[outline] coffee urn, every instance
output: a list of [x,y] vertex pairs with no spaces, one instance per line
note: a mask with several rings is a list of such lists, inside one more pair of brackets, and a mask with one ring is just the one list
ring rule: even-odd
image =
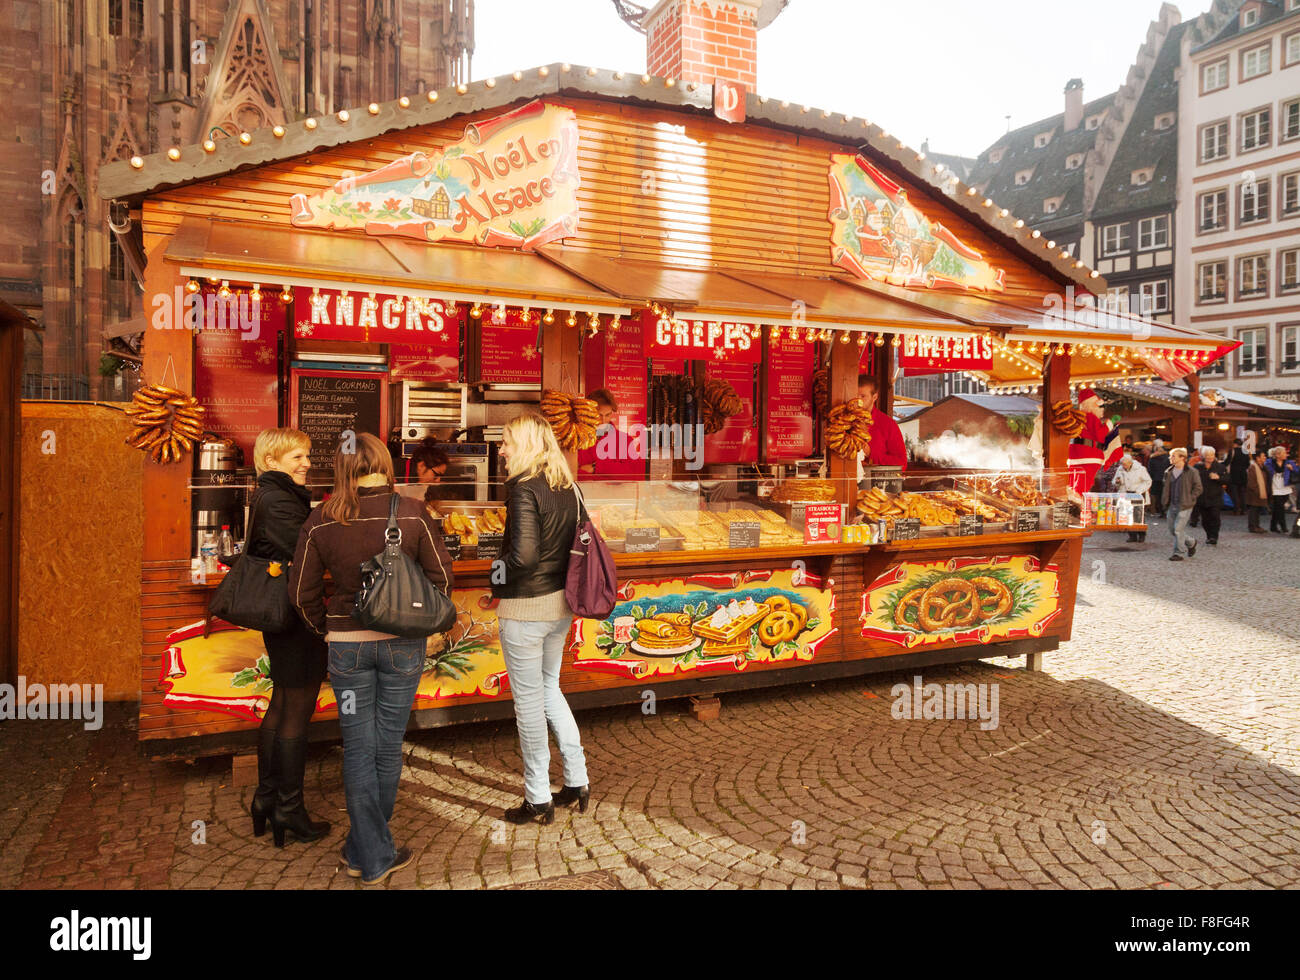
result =
[[193,539],[193,554],[198,556],[204,535],[210,531],[218,535],[223,525],[229,525],[234,540],[241,540],[243,535],[245,483],[250,479],[240,474],[242,451],[232,440],[207,439],[201,443],[195,457],[195,475],[192,493]]

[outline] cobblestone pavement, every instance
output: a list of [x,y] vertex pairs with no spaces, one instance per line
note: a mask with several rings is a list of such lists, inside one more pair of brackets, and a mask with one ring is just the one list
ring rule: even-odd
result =
[[[1154,527],[1145,547],[1126,546],[1122,535],[1098,535],[1085,548],[1074,639],[1032,674],[1003,659],[925,671],[925,682],[998,684],[999,726],[984,732],[977,721],[894,720],[890,688],[913,672],[724,696],[721,718],[702,724],[675,701],[646,717],[637,705],[578,713],[594,787],[589,813],[559,812],[552,827],[505,825],[499,812],[521,794],[521,766],[512,723],[476,725],[412,735],[393,830],[419,857],[386,887],[492,888],[540,882],[591,888],[1110,888],[1295,887],[1300,884],[1300,638],[1300,541],[1244,534],[1244,519],[1228,517],[1217,550],[1203,545],[1192,562],[1168,563],[1167,527]],[[137,753],[130,706],[122,706],[94,738],[75,723],[0,724],[5,800],[0,816],[0,887],[360,888],[336,866],[345,819],[338,746],[312,749],[308,801],[336,824],[326,842],[277,849],[251,836],[245,809],[252,789],[231,786],[229,760],[150,764]]]

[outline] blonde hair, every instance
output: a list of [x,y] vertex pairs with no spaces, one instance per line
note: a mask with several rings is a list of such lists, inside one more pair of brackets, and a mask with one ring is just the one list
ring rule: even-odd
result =
[[1170,457],[1180,457],[1185,460],[1188,456],[1187,450],[1183,448],[1175,448],[1170,451]]
[[508,422],[503,429],[503,439],[508,438],[512,445],[512,450],[507,463],[507,475],[512,478],[530,479],[540,474],[544,476],[549,486],[555,491],[573,486],[574,477],[549,423],[539,415],[524,414]]
[[266,457],[277,459],[298,448],[310,452],[311,439],[302,431],[290,428],[273,428],[263,430],[256,438],[253,449],[254,462],[256,473],[259,476],[268,471],[265,462]]
[[363,432],[357,434],[353,452],[344,452],[345,444],[341,444],[335,458],[333,491],[331,497],[321,506],[325,517],[345,525],[360,515],[360,502],[357,483],[362,477],[377,473],[385,475],[390,488],[394,481],[394,475],[391,454],[385,444],[373,434]]
[[1285,447],[1281,445],[1277,445],[1268,450],[1268,455],[1273,458],[1279,458],[1285,453]]

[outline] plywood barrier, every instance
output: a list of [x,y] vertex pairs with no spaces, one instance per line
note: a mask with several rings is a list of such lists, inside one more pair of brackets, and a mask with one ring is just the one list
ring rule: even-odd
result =
[[22,466],[19,598],[21,612],[17,670],[29,683],[102,684],[106,700],[137,700],[140,694],[141,610],[140,588],[143,532],[142,454],[122,443],[128,428],[119,407],[101,404],[25,402],[22,407]]

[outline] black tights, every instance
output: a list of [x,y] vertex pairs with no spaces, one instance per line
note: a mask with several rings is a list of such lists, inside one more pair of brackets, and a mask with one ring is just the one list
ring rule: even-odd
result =
[[305,736],[308,724],[313,714],[320,684],[315,687],[287,687],[277,684],[273,689],[270,704],[262,720],[261,729],[275,732],[282,739],[291,739]]

